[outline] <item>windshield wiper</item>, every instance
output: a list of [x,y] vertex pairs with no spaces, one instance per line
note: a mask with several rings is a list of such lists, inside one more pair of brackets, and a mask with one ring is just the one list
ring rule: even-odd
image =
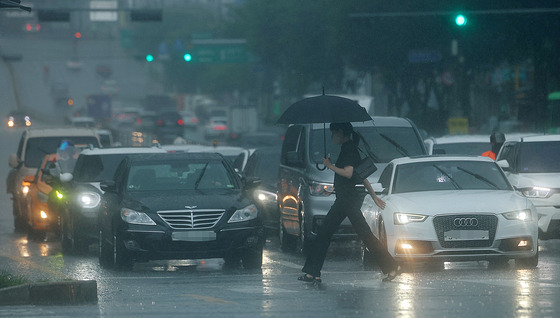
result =
[[396,148],[403,156],[408,157],[410,156],[406,149],[395,141],[389,137],[382,133],[379,133],[380,136],[396,147]]
[[499,187],[494,183],[489,180],[483,176],[482,176],[471,171],[465,169],[461,167],[457,167],[457,169],[466,173],[474,177],[479,180],[483,181],[494,188],[498,190],[499,190]]
[[456,189],[462,190],[462,186],[461,188],[456,181],[447,173],[441,168],[438,166],[434,164],[433,167],[434,167],[447,177],[451,182]]
[[194,189],[197,190],[199,184],[204,174],[209,163],[207,162],[203,168],[200,174],[195,182],[195,186]]

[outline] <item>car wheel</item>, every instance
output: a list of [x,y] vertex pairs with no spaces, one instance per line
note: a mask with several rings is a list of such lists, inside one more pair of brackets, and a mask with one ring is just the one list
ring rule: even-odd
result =
[[113,236],[113,262],[115,267],[120,270],[129,271],[133,269],[133,263],[132,255],[127,251],[121,238],[115,233]]
[[384,220],[381,220],[379,226],[379,239],[382,245],[387,249],[388,246],[387,241],[387,237],[386,230],[384,224]]
[[20,215],[19,208],[15,198],[14,198],[13,202],[13,206],[14,226],[15,232],[21,232],[25,231],[27,224],[25,218]]
[[516,267],[520,268],[529,269],[537,267],[538,263],[539,255],[538,250],[537,252],[534,256],[530,258],[516,259],[515,262]]
[[307,233],[306,228],[304,215],[302,214],[301,213],[300,222],[300,231],[299,236],[297,242],[298,243],[297,248],[298,252],[304,255],[306,255],[309,249],[309,242]]
[[244,268],[247,269],[259,269],[262,267],[263,253],[263,248],[261,247],[255,250],[251,249],[252,250],[247,250],[242,257],[242,263]]
[[376,268],[377,264],[373,255],[367,248],[363,242],[361,244],[361,255],[362,265],[364,269],[368,270],[372,270]]
[[287,252],[291,252],[295,251],[296,245],[296,237],[288,233],[287,232],[284,226],[283,227],[282,219],[280,219],[279,226],[279,237],[280,247],[282,251]]
[[69,232],[68,228],[67,221],[65,217],[61,216],[60,219],[60,223],[61,233],[60,235],[62,252],[66,254],[71,253],[72,251],[72,242],[68,234]]
[[104,235],[102,230],[100,230],[99,233],[99,244],[98,242],[99,247],[98,251],[99,263],[101,267],[105,268],[109,268],[113,267],[113,263],[112,250],[106,243],[104,239]]

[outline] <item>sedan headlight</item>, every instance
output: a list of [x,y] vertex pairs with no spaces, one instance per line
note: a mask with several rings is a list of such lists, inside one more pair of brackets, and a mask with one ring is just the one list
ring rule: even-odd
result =
[[327,196],[331,195],[334,191],[334,184],[330,183],[323,183],[312,181],[309,187],[310,190],[310,194],[314,196]]
[[125,208],[121,208],[121,217],[123,221],[131,224],[150,225],[156,225],[156,224],[146,213],[140,212]]
[[233,223],[246,221],[251,220],[257,218],[258,214],[258,210],[254,204],[252,204],[246,207],[235,211],[228,221],[228,223]]
[[92,192],[83,192],[85,193],[80,193],[78,196],[78,203],[84,208],[94,208],[98,206],[100,202],[100,196],[98,193]]
[[423,222],[428,217],[424,215],[406,213],[402,213],[396,212],[398,213],[394,213],[394,224],[397,225],[402,225],[414,222]]
[[532,220],[532,215],[530,210],[528,209],[524,209],[526,210],[522,210],[507,212],[502,214],[506,219],[511,220],[530,221]]
[[532,187],[528,188],[524,188],[520,189],[523,194],[527,197],[532,198],[545,198],[549,197],[551,193],[551,189],[550,188],[542,187]]
[[272,192],[261,190],[256,190],[255,189],[254,194],[255,199],[260,201],[267,202],[276,202],[277,200],[277,194]]

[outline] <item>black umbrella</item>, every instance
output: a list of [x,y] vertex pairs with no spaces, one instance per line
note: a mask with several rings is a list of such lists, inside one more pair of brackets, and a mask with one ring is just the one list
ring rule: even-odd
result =
[[[371,116],[367,112],[364,107],[360,106],[356,101],[350,99],[337,96],[323,94],[318,96],[303,99],[291,105],[281,116],[278,120],[276,124],[295,124],[318,123],[357,122],[362,122],[372,120]],[[324,155],[327,156],[326,151],[326,128],[324,124]]]

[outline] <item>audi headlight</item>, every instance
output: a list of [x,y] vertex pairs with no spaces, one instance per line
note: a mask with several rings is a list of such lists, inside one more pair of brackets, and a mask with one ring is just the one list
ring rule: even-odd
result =
[[312,181],[309,187],[310,190],[310,194],[314,196],[327,196],[331,195],[334,191],[334,184],[330,183],[323,183]]
[[156,225],[156,224],[146,213],[140,212],[125,208],[121,208],[121,219],[125,222],[132,224],[149,225]]
[[522,188],[521,191],[526,197],[533,198],[545,198],[549,197],[551,193],[551,189],[550,188],[542,187],[531,187],[529,188]]
[[268,201],[276,202],[277,200],[277,194],[272,192],[261,190],[255,190],[254,195],[255,199],[260,200],[258,201],[270,202]]
[[428,217],[424,215],[415,214],[403,213],[396,212],[398,213],[394,213],[394,224],[397,225],[402,225],[414,222],[423,222]]
[[246,207],[235,211],[228,221],[228,223],[233,223],[246,221],[251,220],[257,218],[258,214],[258,210],[254,204],[252,204]]
[[94,208],[98,206],[100,202],[101,198],[99,194],[94,192],[85,192],[78,195],[78,203],[84,208]]
[[524,209],[526,210],[522,210],[507,212],[502,214],[506,219],[511,220],[530,221],[532,220],[532,215],[530,210],[528,209]]

